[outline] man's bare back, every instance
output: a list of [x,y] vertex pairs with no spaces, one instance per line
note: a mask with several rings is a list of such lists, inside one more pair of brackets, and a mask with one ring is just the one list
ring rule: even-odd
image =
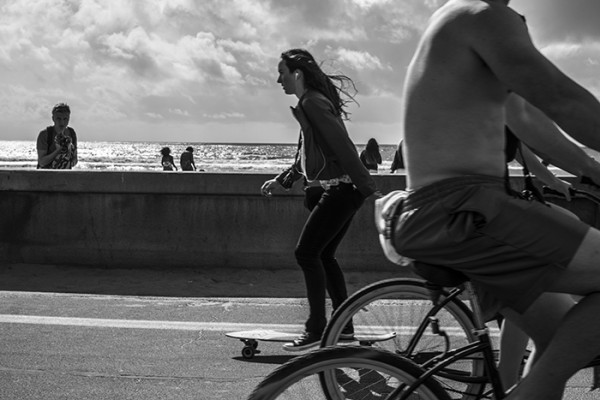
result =
[[491,5],[480,1],[451,1],[434,14],[409,68],[406,83],[404,119],[409,188],[415,189],[446,178],[467,175],[485,175],[502,177],[505,171],[504,144],[504,103],[509,91],[494,75],[473,49],[470,34],[479,28],[473,14],[483,11]]
[[[505,172],[504,144],[505,102],[510,92],[514,91],[542,109],[548,102],[547,114],[559,113],[557,97],[568,94],[550,90],[543,79],[551,81],[565,77],[554,66],[549,65],[533,46],[521,16],[506,6],[505,1],[451,0],[433,15],[409,67],[405,85],[404,136],[409,189],[415,189],[446,178],[475,174],[502,177]],[[555,121],[569,123],[568,118],[559,116]],[[520,68],[519,63],[527,64],[527,68]],[[536,82],[536,73],[540,81]]]

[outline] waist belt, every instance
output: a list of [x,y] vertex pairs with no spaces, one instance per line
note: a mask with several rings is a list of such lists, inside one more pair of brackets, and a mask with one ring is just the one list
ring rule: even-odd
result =
[[341,183],[349,184],[353,184],[351,178],[347,175],[343,175],[339,177],[327,180],[319,180],[319,184],[326,190],[330,188],[330,187],[337,186]]
[[443,199],[454,191],[473,185],[494,185],[505,192],[504,179],[490,176],[467,175],[465,176],[445,179],[409,192],[408,197],[404,200],[401,213],[403,212],[418,208],[426,204]]

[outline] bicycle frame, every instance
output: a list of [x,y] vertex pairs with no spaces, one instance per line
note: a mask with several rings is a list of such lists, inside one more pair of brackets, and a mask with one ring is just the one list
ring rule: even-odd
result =
[[[448,352],[450,348],[450,344],[447,335],[436,326],[437,321],[434,316],[450,302],[465,291],[460,287],[456,287],[450,291],[450,293],[444,299],[444,300],[435,305],[434,305],[420,324],[415,333],[410,340],[405,351],[406,352],[399,352],[398,354],[414,359],[413,353],[426,329],[431,325],[434,332],[445,337],[445,346],[446,350],[444,354]],[[417,363],[421,365],[421,362]]]
[[[477,296],[470,283],[466,282],[466,288],[473,312],[477,341],[456,349],[450,350],[432,359],[421,365],[425,372],[410,386],[400,386],[387,398],[402,400],[408,399],[412,392],[422,384],[426,380],[434,375],[438,375],[458,382],[471,383],[480,383],[487,382],[491,383],[493,393],[496,399],[503,399],[505,395],[496,365],[494,356],[492,343],[489,334],[489,330],[482,319]],[[477,353],[482,353],[485,365],[485,376],[477,377],[462,376],[459,374],[444,373],[443,369],[447,366],[459,360],[464,359]]]

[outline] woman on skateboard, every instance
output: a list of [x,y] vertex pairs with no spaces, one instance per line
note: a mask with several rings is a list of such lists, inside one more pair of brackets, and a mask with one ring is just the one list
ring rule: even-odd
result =
[[[301,128],[297,151],[294,164],[276,177],[263,183],[261,190],[265,196],[270,196],[276,187],[291,188],[294,182],[302,178],[305,185],[305,204],[310,213],[301,233],[295,251],[295,257],[304,274],[310,313],[305,325],[305,332],[292,342],[284,344],[284,350],[299,351],[318,345],[327,321],[325,307],[325,296],[328,291],[334,310],[348,297],[344,275],[335,258],[335,252],[348,229],[353,217],[366,198],[377,191],[375,182],[360,160],[355,146],[349,136],[343,121],[349,116],[344,107],[354,98],[345,90],[355,89],[353,81],[344,75],[326,75],[309,52],[303,49],[292,49],[282,53],[278,68],[278,83],[282,85],[285,95],[295,95],[299,100],[297,106],[292,108],[292,113],[299,123]],[[348,326],[345,333],[350,339],[353,335],[353,326]]]

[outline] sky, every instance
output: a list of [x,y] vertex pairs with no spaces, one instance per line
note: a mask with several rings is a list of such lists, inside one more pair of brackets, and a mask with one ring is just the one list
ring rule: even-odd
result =
[[[430,16],[446,0],[80,0],[0,0],[0,140],[35,140],[39,132],[51,123],[51,110],[54,103],[65,102],[72,106],[71,126],[76,130],[80,141],[119,141],[267,143],[295,143],[299,129],[288,108],[297,102],[296,96],[286,96],[276,82],[278,57],[286,49],[300,47],[309,49],[327,73],[343,73],[354,79],[358,90],[357,105],[350,106],[351,120],[347,125],[353,140],[359,145],[374,136],[380,144],[396,144],[401,137],[401,110],[404,75],[418,40]],[[600,98],[600,0],[513,0],[511,6],[526,16],[533,40],[542,52],[575,80]]]

